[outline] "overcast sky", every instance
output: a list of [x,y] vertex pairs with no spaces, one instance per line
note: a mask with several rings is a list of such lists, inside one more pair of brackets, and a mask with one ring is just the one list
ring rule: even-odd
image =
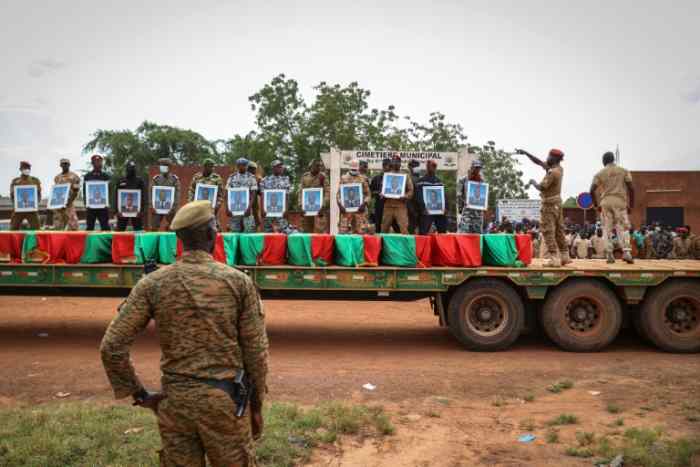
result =
[[[540,155],[555,146],[566,151],[564,195],[572,195],[587,189],[604,151],[620,146],[623,165],[633,170],[700,169],[700,1],[692,0],[668,2],[620,1],[556,2],[548,1],[307,1],[62,1],[0,0],[0,12],[0,193],[7,194],[21,159],[33,162],[33,172],[47,186],[59,169],[58,158],[70,157],[76,170],[84,168],[88,158],[80,150],[96,129],[133,129],[145,119],[195,130],[210,138],[222,138],[253,129],[253,114],[246,99],[279,72],[298,80],[308,98],[319,81],[347,84],[353,80],[372,92],[370,105],[382,108],[393,103],[401,114],[426,122],[430,111],[442,111],[450,121],[462,123],[472,145],[492,139],[508,151],[520,146]],[[542,175],[524,160],[525,180]]]

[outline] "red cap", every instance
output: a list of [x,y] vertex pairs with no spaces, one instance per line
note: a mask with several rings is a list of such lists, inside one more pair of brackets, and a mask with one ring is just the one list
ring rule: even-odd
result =
[[688,233],[688,229],[684,227],[680,227],[676,229],[677,233],[681,234],[684,233]]
[[563,151],[562,151],[559,149],[551,149],[549,153],[550,156],[552,156],[556,157],[560,159],[563,159],[564,155]]
[[23,167],[30,167],[31,169],[31,164],[27,161],[21,161],[20,164],[20,168]]
[[91,161],[99,160],[103,160],[103,156],[102,156],[99,154],[95,154],[91,156]]

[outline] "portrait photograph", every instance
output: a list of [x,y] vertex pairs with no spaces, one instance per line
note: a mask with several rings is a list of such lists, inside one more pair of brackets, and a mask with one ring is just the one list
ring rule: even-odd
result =
[[282,217],[286,209],[286,190],[282,189],[273,189],[263,191],[264,201],[264,208],[267,217]]
[[36,185],[16,185],[14,188],[14,208],[15,212],[33,212],[38,211],[38,193]]
[[237,216],[244,215],[249,206],[249,197],[250,191],[249,187],[234,187],[232,188],[228,188],[228,208],[232,215]]
[[343,184],[340,186],[341,202],[346,211],[351,213],[358,211],[363,202],[362,184],[358,183],[352,183],[348,184]]
[[117,191],[117,200],[118,212],[121,217],[136,217],[139,215],[141,206],[141,190],[124,189]]
[[70,191],[71,185],[69,182],[64,184],[57,184],[52,187],[49,194],[48,209],[61,209],[66,207],[68,200],[68,196]]
[[101,209],[109,206],[108,193],[108,181],[87,181],[85,184],[85,189],[86,207],[92,209]]
[[482,210],[486,210],[488,205],[488,184],[471,181],[467,181],[467,207],[471,209]]
[[426,211],[430,215],[441,215],[445,214],[445,199],[444,186],[424,186],[422,195]]
[[385,173],[383,176],[382,195],[387,198],[400,198],[404,196],[406,183],[406,174],[392,173]]
[[172,210],[174,201],[175,191],[175,187],[163,186],[153,186],[151,200],[152,198],[152,206],[156,213],[157,214],[168,214]]
[[320,188],[306,188],[302,190],[302,209],[307,216],[317,215],[322,208],[322,190],[324,189]]
[[218,186],[216,185],[197,183],[195,191],[195,196],[194,200],[209,200],[214,208],[216,207],[216,203],[218,188]]

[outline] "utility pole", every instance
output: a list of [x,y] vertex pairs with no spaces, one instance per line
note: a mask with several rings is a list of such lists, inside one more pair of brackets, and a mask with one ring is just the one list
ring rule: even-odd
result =
[[619,143],[616,148],[615,155],[615,161],[616,165],[620,165],[620,158]]

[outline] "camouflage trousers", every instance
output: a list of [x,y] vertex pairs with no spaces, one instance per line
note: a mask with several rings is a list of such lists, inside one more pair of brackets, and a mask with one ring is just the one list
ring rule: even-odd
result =
[[286,219],[282,217],[265,217],[263,220],[263,231],[266,233],[286,233],[289,227],[289,225]]
[[368,217],[366,212],[357,212],[353,213],[341,213],[339,221],[339,234],[366,234],[370,233]]
[[568,252],[564,231],[564,223],[562,207],[560,203],[543,203],[541,209],[541,218],[540,222],[543,239],[546,246],[546,251],[551,254],[556,256],[561,252]]
[[169,384],[165,391],[168,397],[160,403],[158,413],[158,422],[162,445],[161,458],[161,466],[170,467],[205,467],[205,455],[212,467],[252,467],[256,465],[254,444],[251,431],[250,411],[246,411],[246,417],[236,418],[234,404],[229,395],[221,390],[204,386],[198,383]]
[[78,217],[74,206],[70,206],[54,211],[54,218],[53,225],[55,230],[66,230],[75,231],[79,229]]
[[603,237],[606,242],[606,252],[612,253],[614,249],[613,238],[613,232],[617,232],[617,238],[621,241],[622,247],[624,252],[630,252],[631,250],[629,229],[631,228],[626,206],[622,203],[607,204],[603,203],[601,206],[601,225],[603,233]]
[[40,224],[39,217],[37,212],[14,212],[11,216],[10,230],[20,230],[23,220],[27,220],[29,224],[30,230],[40,230]]
[[308,233],[328,233],[328,226],[329,214],[328,210],[322,210],[315,216],[302,216],[302,228],[303,232]]
[[483,233],[483,215],[484,211],[466,208],[464,208],[461,213],[457,231],[460,233],[466,233],[479,234]]
[[381,233],[389,233],[393,222],[396,221],[401,234],[408,234],[408,220],[407,207],[404,205],[388,205],[385,203],[382,214],[381,229]]
[[256,227],[255,220],[252,215],[247,216],[232,216],[229,221],[229,232],[239,232],[252,233],[256,232]]
[[154,231],[169,231],[169,226],[173,219],[176,212],[174,209],[167,214],[152,214],[150,222],[149,230]]

